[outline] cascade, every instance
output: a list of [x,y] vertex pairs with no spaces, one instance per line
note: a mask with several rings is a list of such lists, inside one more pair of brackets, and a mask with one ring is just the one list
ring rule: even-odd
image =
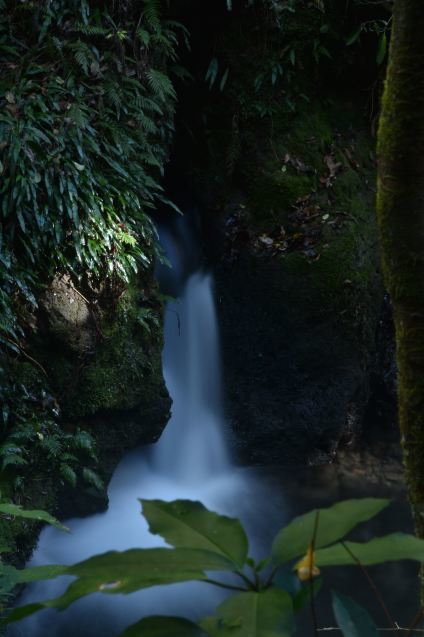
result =
[[[202,269],[189,226],[181,219],[175,233],[162,233],[161,240],[173,269],[161,269],[162,286],[175,297],[167,303],[165,322],[165,344],[163,354],[164,377],[173,402],[170,421],[157,444],[129,452],[117,467],[108,489],[109,507],[106,512],[65,522],[72,532],[67,535],[52,527],[45,528],[29,565],[70,564],[110,550],[125,550],[131,548],[165,546],[160,537],[149,533],[147,524],[141,515],[138,498],[171,500],[181,498],[200,500],[210,509],[242,519],[250,540],[250,554],[257,559],[266,555],[275,532],[293,513],[346,496],[352,497],[352,492],[330,494],[308,477],[302,486],[296,473],[291,484],[289,476],[278,472],[265,478],[263,471],[236,467],[227,449],[228,434],[222,405],[221,374],[219,359],[219,340],[213,293],[213,278]],[[229,593],[200,582],[194,582],[147,589],[128,595],[107,595],[98,593],[79,600],[63,612],[45,610],[9,627],[6,637],[115,637],[142,617],[150,615],[176,615],[196,620],[209,614]],[[20,605],[56,597],[66,589],[72,578],[62,577],[54,580],[34,583],[28,587],[18,601]],[[392,590],[391,581],[404,582],[405,587],[413,580],[408,569],[401,569],[395,562],[390,573],[388,564],[382,567],[378,581],[380,590],[387,588],[386,597],[402,617],[402,610]],[[335,580],[347,590],[361,591],[363,574],[342,570]],[[375,524],[375,535],[386,533],[392,521],[386,518]],[[306,616],[300,620],[299,635],[310,631],[310,618]],[[321,620],[331,626],[332,618],[321,612]]]
[[[223,416],[217,321],[214,302],[212,276],[202,270],[190,229],[182,218],[173,237],[164,232],[161,241],[174,269],[159,272],[159,277],[167,278],[171,291],[180,297],[168,302],[165,317],[165,342],[163,354],[164,377],[173,402],[170,420],[159,442],[149,448],[138,449],[126,455],[116,470],[108,488],[109,506],[106,512],[83,519],[73,519],[66,522],[72,533],[67,536],[51,526],[42,531],[38,547],[29,564],[74,563],[109,550],[124,550],[135,547],[149,547],[165,545],[160,537],[151,535],[142,516],[137,498],[157,498],[167,500],[186,498],[200,501],[213,510],[232,515],[251,509],[251,479],[246,473],[232,465],[225,441],[225,420]],[[225,591],[212,589],[200,583],[187,583],[142,591],[124,596],[95,594],[77,602],[64,612],[46,610],[10,627],[7,635],[33,637],[101,637],[112,637],[144,615],[157,614],[171,614],[196,618],[211,611],[226,595]],[[65,590],[72,578],[62,577],[55,580],[37,583],[28,587],[19,601],[19,605],[55,597]]]

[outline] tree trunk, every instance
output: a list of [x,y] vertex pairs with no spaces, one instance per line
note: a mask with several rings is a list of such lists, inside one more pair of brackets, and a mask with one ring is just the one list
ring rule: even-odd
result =
[[424,4],[423,0],[395,0],[392,35],[387,76],[384,93],[378,137],[379,170],[377,206],[381,235],[383,267],[387,287],[393,302],[397,344],[399,414],[407,484],[418,536],[424,537]]

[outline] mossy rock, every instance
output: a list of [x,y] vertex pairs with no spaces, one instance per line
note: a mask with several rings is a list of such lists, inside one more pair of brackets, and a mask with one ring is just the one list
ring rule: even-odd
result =
[[[250,243],[240,249],[238,260],[226,262],[226,253],[217,272],[226,376],[229,389],[228,411],[238,438],[239,451],[247,462],[276,463],[295,461],[330,461],[342,440],[349,440],[360,431],[362,413],[367,403],[378,319],[383,297],[383,290],[379,269],[378,238],[374,208],[372,142],[353,104],[342,102],[314,104],[288,122],[283,112],[280,119],[274,118],[271,138],[270,123],[263,120],[251,121],[244,137],[244,151],[239,184],[245,193],[246,226],[251,238]],[[319,234],[313,245],[313,259],[303,247],[293,243],[282,253],[261,251],[255,242],[260,233],[271,234],[280,223],[286,227],[288,237],[295,232],[307,234],[308,224],[292,228],[291,213],[299,206],[298,199],[309,195],[315,206]],[[329,180],[330,167],[328,156],[337,166],[337,173]]]
[[[145,272],[142,278],[135,278],[117,301],[97,299],[90,306],[85,294],[66,290],[66,294],[56,295],[51,302],[43,303],[38,322],[38,330],[31,344],[31,351],[47,372],[47,379],[52,392],[60,407],[62,421],[66,425],[90,426],[90,422],[101,413],[106,421],[112,412],[116,426],[120,413],[125,427],[125,413],[139,409],[141,422],[143,410],[149,411],[153,405],[162,405],[158,423],[140,423],[139,439],[134,442],[152,443],[166,423],[169,407],[169,400],[162,373],[161,357],[163,344],[162,323],[163,306],[152,272]],[[82,310],[76,313],[62,307],[76,299],[86,304]],[[84,314],[84,338],[80,338],[74,318],[78,319]]]
[[258,229],[264,228],[271,223],[275,225],[287,223],[287,216],[290,211],[291,204],[311,190],[311,179],[305,176],[290,175],[279,170],[272,172],[268,172],[264,171],[259,168],[255,177],[249,189],[249,196],[250,208],[253,222]]

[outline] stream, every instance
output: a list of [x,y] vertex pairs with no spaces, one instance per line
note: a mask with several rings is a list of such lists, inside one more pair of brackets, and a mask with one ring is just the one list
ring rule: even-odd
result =
[[[160,275],[178,298],[168,302],[165,316],[164,377],[173,402],[171,418],[159,442],[152,446],[134,450],[123,458],[115,472],[108,488],[109,506],[108,511],[85,518],[65,521],[72,533],[65,534],[52,527],[45,528],[29,565],[70,564],[110,550],[125,550],[130,548],[165,546],[160,537],[149,533],[138,498],[172,500],[178,498],[201,500],[208,508],[242,519],[250,539],[250,554],[255,557],[267,555],[274,533],[296,513],[352,495],[333,486],[321,483],[316,472],[283,473],[281,468],[244,468],[239,466],[228,451],[230,434],[223,410],[219,340],[212,275],[203,270],[187,225],[181,219],[175,232],[161,232],[161,240],[168,258],[174,266],[171,272],[162,269]],[[64,612],[45,610],[11,627],[7,634],[12,637],[113,637],[143,616],[154,614],[175,615],[198,619],[210,613],[229,593],[202,583],[185,583],[150,589],[128,595],[95,594],[76,602]],[[396,590],[408,589],[408,599],[413,591],[415,567],[394,564],[375,569],[377,581],[391,598],[393,612],[399,620],[406,621],[414,612],[413,608],[405,608],[405,600],[393,595],[392,581],[397,583]],[[29,585],[18,601],[19,605],[55,597],[62,593],[72,578],[62,577],[55,580]],[[375,603],[360,574],[345,571],[330,576],[344,592],[358,592],[357,599],[374,609]],[[386,533],[392,529],[409,529],[410,521],[406,503],[401,500],[396,505],[396,515],[386,514],[370,527],[374,533]],[[307,615],[299,623],[299,635],[311,634]],[[331,623],[331,615],[322,620]],[[357,493],[353,495],[378,495]]]

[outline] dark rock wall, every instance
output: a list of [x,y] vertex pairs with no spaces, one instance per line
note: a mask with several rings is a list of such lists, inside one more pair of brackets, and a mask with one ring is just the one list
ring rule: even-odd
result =
[[374,180],[373,144],[353,104],[336,101],[326,110],[317,102],[311,109],[292,118],[290,125],[274,123],[272,144],[260,142],[271,135],[264,122],[251,122],[244,138],[244,156],[238,194],[228,195],[222,213],[224,244],[217,272],[219,304],[228,399],[227,409],[242,460],[255,463],[326,462],[333,458],[339,446],[349,443],[360,433],[363,415],[370,395],[370,380],[375,358],[375,337],[383,299],[383,290],[380,277],[377,233],[374,214]]

